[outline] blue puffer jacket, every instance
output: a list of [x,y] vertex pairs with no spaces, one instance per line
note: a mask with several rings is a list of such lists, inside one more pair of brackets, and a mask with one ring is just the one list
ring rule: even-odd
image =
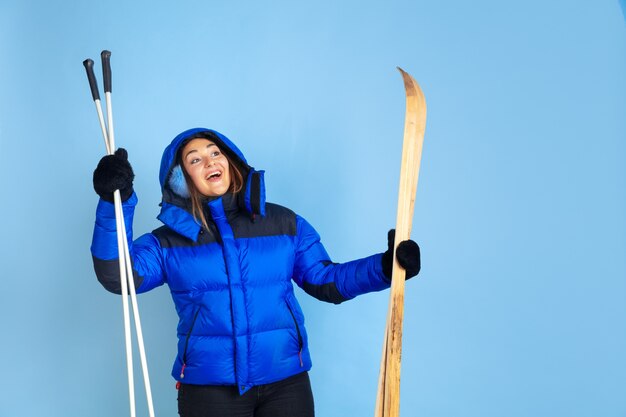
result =
[[[364,293],[381,290],[390,286],[382,271],[381,254],[341,264],[332,263],[318,236],[310,224],[287,208],[265,202],[263,174],[249,166],[238,148],[223,135],[207,129],[192,129],[178,135],[164,152],[160,175],[163,197],[159,218],[165,225],[132,242],[132,218],[137,199],[134,194],[123,204],[137,293],[145,292],[165,283],[169,286],[178,315],[178,354],[171,372],[174,378],[184,383],[206,385],[237,385],[242,394],[255,385],[271,383],[310,369],[311,365],[303,314],[294,294],[292,280],[309,294],[323,301],[339,303]],[[182,145],[193,137],[206,137],[214,141],[242,171],[246,180],[245,188],[236,195],[228,194],[208,201],[206,213],[210,230],[203,229],[190,213],[189,199],[176,192],[171,180],[177,164],[176,157]],[[114,209],[113,204],[99,200],[92,249],[95,270],[99,280],[109,291],[120,293]]]

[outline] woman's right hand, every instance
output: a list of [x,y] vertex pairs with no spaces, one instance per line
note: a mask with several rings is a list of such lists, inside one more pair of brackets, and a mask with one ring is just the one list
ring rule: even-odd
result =
[[120,189],[121,200],[125,202],[133,193],[133,185],[134,173],[128,159],[127,151],[123,148],[120,148],[112,155],[103,156],[93,174],[93,183],[95,192],[104,200],[113,202],[113,192]]

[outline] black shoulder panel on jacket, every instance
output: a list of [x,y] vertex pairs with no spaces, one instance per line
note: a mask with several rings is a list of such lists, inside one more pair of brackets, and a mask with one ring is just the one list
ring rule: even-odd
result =
[[[113,260],[102,260],[92,255],[94,267],[98,280],[107,291],[117,294],[121,294],[121,285],[120,278],[119,263],[117,259]],[[143,277],[139,276],[133,267],[133,274],[135,287],[137,290],[143,281]]]
[[[152,231],[152,233],[159,241],[162,248],[164,248],[198,246],[214,243],[219,241],[217,232],[216,230],[211,230],[207,233],[206,229],[201,230],[197,242],[194,241],[178,233],[166,226],[163,226]],[[214,227],[210,228],[214,229]]]
[[246,214],[239,212],[235,218],[229,220],[235,236],[235,238],[249,238],[265,236],[282,235],[296,236],[296,216],[294,212],[287,208],[276,204],[266,203],[266,215],[262,217],[257,215],[253,220]]
[[[266,236],[283,235],[296,236],[296,216],[294,212],[289,209],[282,206],[270,203],[266,203],[266,215],[262,217],[256,215],[253,219],[249,214],[239,211],[234,214],[229,216],[228,220],[233,230],[235,238],[250,238]],[[159,240],[162,248],[197,246],[205,245],[217,242],[221,242],[220,236],[214,223],[209,219],[209,230],[201,230],[197,243],[181,235],[166,226],[153,230],[152,234]]]

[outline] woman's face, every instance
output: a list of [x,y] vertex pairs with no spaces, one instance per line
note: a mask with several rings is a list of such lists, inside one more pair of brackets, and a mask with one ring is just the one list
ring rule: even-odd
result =
[[184,169],[190,177],[196,188],[203,195],[209,197],[221,196],[227,192],[230,186],[231,181],[228,160],[215,143],[208,139],[200,138],[196,138],[188,142],[184,147],[182,151],[182,157]]

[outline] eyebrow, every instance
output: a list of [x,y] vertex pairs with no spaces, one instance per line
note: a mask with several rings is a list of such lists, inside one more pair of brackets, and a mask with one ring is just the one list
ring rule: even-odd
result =
[[[197,152],[197,149],[193,149],[191,150],[185,154],[184,158],[186,159],[189,155],[195,152]],[[217,148],[217,145],[213,143],[210,143],[205,147],[208,148],[212,146],[216,146]]]

